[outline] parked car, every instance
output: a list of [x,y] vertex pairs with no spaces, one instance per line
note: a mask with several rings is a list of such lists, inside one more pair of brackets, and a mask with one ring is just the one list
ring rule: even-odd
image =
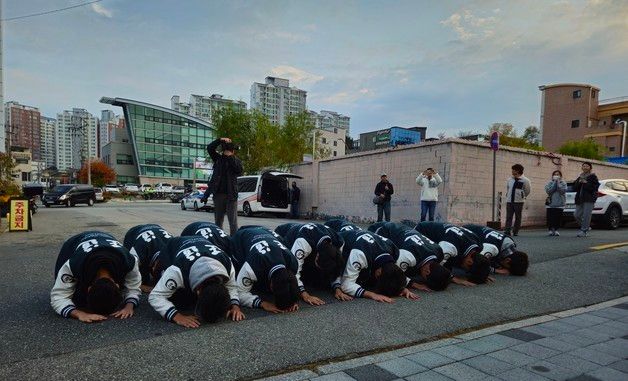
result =
[[182,210],[192,209],[196,211],[205,210],[208,206],[202,203],[201,199],[204,193],[197,190],[188,194],[181,199],[180,204]]
[[[617,229],[623,221],[628,219],[628,180],[624,179],[608,179],[606,180],[601,180],[598,190],[598,197],[594,205],[592,216],[592,222],[598,224],[602,224],[611,229]],[[563,216],[564,220],[572,220],[575,209],[575,193],[572,182],[567,183],[566,202],[566,206],[563,211]]]
[[176,193],[172,192],[174,193],[170,193],[168,197],[172,203],[178,203],[191,192],[183,193]]
[[96,202],[96,197],[94,187],[90,185],[80,184],[65,184],[63,185],[58,185],[50,191],[44,194],[42,202],[46,207],[50,207],[52,205],[64,205],[67,207],[75,206],[77,204],[83,203],[91,206]]
[[159,183],[155,185],[155,191],[161,193],[171,193],[172,191],[172,185],[168,183]]
[[137,184],[133,184],[129,183],[124,185],[124,191],[130,193],[135,193],[139,192],[139,187]]
[[238,211],[247,216],[262,212],[285,214],[290,212],[290,179],[301,179],[302,177],[289,173],[285,173],[273,171],[267,171],[260,175],[246,176],[242,176],[237,178],[238,188]]
[[151,184],[142,184],[140,188],[141,193],[142,192],[144,192],[148,191],[148,190],[153,188]]
[[115,184],[106,184],[104,188],[104,192],[115,193],[120,193],[120,191],[119,187]]
[[176,186],[172,187],[172,193],[180,194],[184,194],[186,189],[186,187],[184,186]]
[[95,189],[94,187],[95,197],[95,201],[98,202],[103,202],[104,200],[104,196],[102,188],[96,187]]

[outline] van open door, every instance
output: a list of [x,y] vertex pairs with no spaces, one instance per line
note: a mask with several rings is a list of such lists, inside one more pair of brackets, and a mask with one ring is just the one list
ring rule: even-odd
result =
[[258,193],[258,201],[261,203],[262,207],[269,208],[279,208],[284,209],[289,207],[290,203],[290,184],[289,179],[294,178],[302,178],[300,176],[288,173],[271,171],[261,174],[261,184]]

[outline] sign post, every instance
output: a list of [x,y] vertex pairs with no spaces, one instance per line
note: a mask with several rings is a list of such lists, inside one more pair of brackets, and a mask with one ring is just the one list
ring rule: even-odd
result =
[[25,198],[12,198],[9,200],[10,206],[9,229],[10,232],[17,231],[28,231],[32,230],[32,222],[30,217],[29,200]]
[[495,196],[496,188],[496,153],[499,148],[499,131],[494,131],[490,137],[490,145],[493,152],[493,171],[492,194],[492,218],[491,223],[493,228],[500,225],[500,221],[495,221],[495,208],[496,194]]

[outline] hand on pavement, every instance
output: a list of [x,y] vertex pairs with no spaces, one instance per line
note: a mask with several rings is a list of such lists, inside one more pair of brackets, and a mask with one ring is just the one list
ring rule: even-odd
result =
[[200,322],[198,318],[196,316],[184,315],[180,313],[176,313],[173,319],[174,322],[179,325],[188,328],[197,328],[200,326]]

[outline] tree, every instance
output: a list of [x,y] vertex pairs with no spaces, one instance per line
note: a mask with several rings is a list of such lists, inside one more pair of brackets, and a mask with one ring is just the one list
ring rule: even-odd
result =
[[437,137],[440,141],[441,140],[446,138],[446,134],[443,132],[442,132],[438,134]]
[[531,125],[525,129],[523,134],[521,137],[529,143],[533,145],[540,145],[541,136],[540,135],[540,130],[538,127]]
[[7,195],[5,196],[17,195],[21,193],[18,185],[14,181],[13,174],[13,170],[15,166],[15,162],[9,153],[0,153],[0,195]]
[[564,144],[559,148],[558,152],[562,154],[567,155],[583,158],[598,160],[604,159],[602,153],[604,149],[601,145],[595,142],[592,138],[589,138],[584,140],[578,141],[569,141]]
[[456,137],[460,138],[470,136],[477,135],[478,133],[472,130],[460,130],[456,135]]
[[245,173],[256,173],[262,169],[272,167],[281,168],[301,161],[304,153],[311,152],[312,146],[312,133],[314,126],[305,112],[288,116],[283,125],[271,123],[267,116],[257,110],[248,111],[231,108],[224,108],[214,113],[212,122],[216,129],[217,137],[228,137],[241,147],[238,156],[242,161]]
[[[98,160],[91,160],[91,181],[94,186],[99,187],[103,187],[104,185],[114,183],[116,179],[116,174],[114,170],[102,161]],[[79,182],[83,183],[87,183],[88,179],[87,172],[87,166],[85,163],[78,173]]]
[[492,132],[496,131],[500,133],[500,137],[504,136],[509,137],[517,137],[516,131],[514,127],[511,123],[493,123],[489,128],[487,135],[490,136]]

